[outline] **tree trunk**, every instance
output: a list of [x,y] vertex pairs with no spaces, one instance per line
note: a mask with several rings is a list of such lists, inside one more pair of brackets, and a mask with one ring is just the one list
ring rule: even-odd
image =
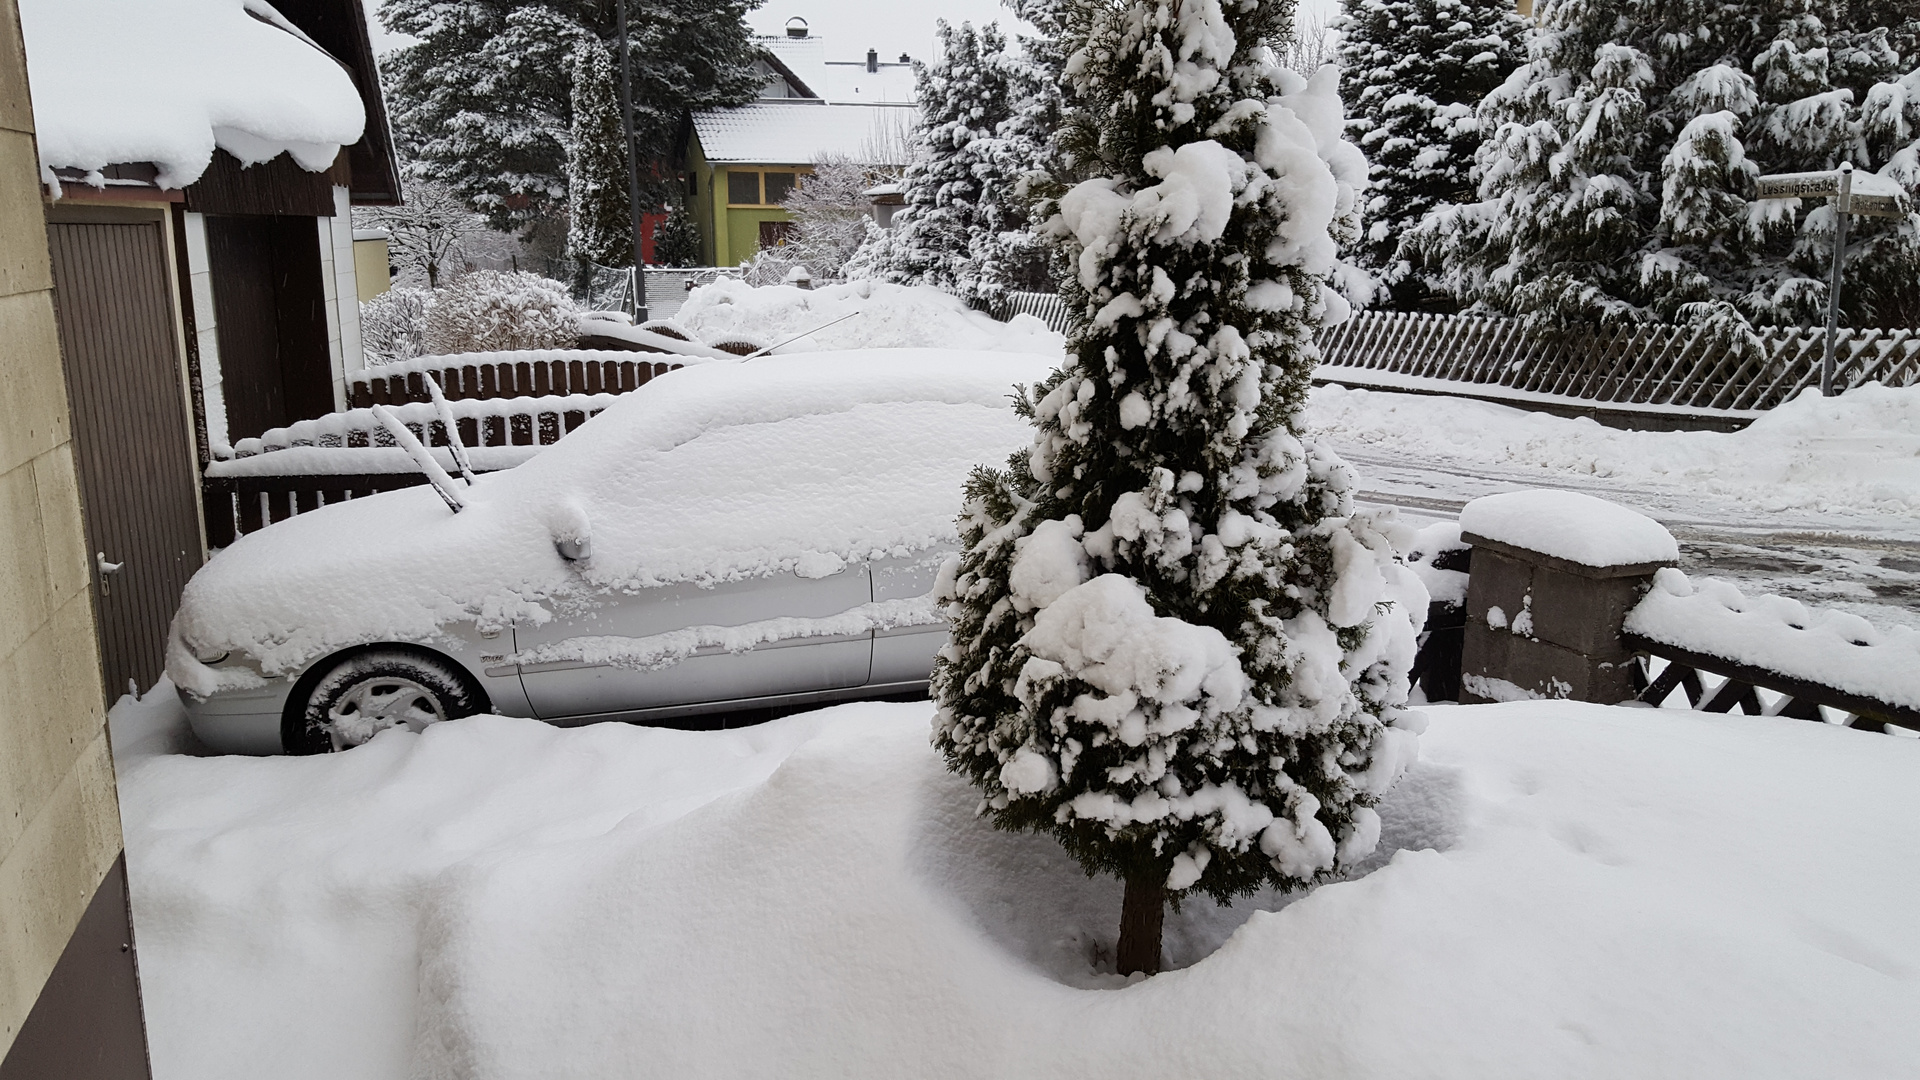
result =
[[1140,971],[1151,976],[1160,970],[1161,941],[1165,902],[1164,878],[1157,875],[1142,876],[1136,873],[1126,879],[1116,960],[1118,973],[1126,976]]

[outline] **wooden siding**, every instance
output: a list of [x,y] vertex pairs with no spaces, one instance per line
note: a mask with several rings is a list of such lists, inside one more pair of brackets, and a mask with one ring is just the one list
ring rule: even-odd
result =
[[300,420],[327,414],[334,406],[323,283],[317,232],[310,217],[208,216],[206,225],[229,442]]
[[308,172],[285,153],[263,163],[245,167],[227,151],[216,149],[205,175],[184,190],[188,211],[210,214],[286,215],[308,217],[331,217],[336,213],[332,187],[350,185],[348,157],[344,150],[328,172]]
[[95,576],[104,677],[108,698],[116,697],[132,683],[145,690],[161,675],[169,625],[185,582],[203,561],[195,475],[161,218],[143,222],[50,222],[48,229],[55,283],[55,301],[74,423],[74,438],[89,550],[123,566],[117,573]]

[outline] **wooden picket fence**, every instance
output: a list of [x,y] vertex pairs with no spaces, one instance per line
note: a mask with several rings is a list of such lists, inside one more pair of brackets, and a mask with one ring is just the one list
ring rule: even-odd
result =
[[351,376],[347,388],[350,407],[430,401],[425,381],[429,375],[438,380],[448,400],[626,393],[683,364],[679,362],[638,360],[632,352],[604,350],[555,350],[546,352],[484,353],[428,358],[371,368]]

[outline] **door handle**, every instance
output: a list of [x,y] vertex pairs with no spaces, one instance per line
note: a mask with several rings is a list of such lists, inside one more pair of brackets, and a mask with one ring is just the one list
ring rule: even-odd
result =
[[118,573],[124,567],[124,562],[109,562],[103,552],[96,552],[96,569],[98,573],[102,596],[110,595],[110,582],[111,576]]

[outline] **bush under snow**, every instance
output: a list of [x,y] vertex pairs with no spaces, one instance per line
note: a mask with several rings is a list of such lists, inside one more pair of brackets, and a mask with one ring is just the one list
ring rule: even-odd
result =
[[480,270],[464,275],[454,283],[438,291],[427,314],[424,331],[425,352],[437,354],[569,348],[577,342],[579,310],[564,284],[524,271],[501,272]]

